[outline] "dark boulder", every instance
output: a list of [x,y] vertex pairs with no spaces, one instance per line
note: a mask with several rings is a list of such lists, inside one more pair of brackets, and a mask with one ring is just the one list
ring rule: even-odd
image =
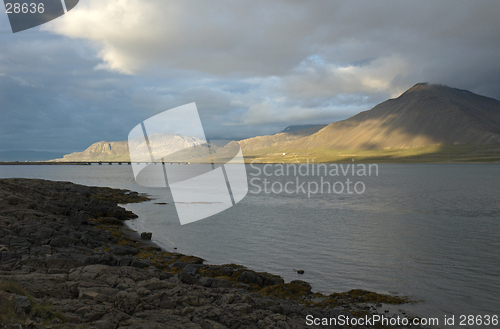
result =
[[58,248],[64,247],[71,246],[76,244],[78,240],[77,239],[65,236],[61,236],[63,237],[58,237],[51,239],[49,245],[53,247]]
[[144,240],[151,240],[152,238],[152,233],[150,232],[142,232],[141,235],[141,239]]

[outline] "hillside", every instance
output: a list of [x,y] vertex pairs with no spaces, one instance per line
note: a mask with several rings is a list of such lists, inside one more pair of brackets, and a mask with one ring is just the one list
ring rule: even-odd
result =
[[[358,114],[345,120],[333,123],[315,133],[296,140],[289,141],[270,151],[281,152],[316,149],[354,150],[395,149],[401,149],[422,147],[434,145],[487,144],[500,143],[500,101],[469,92],[440,85],[431,85],[423,83],[416,85],[397,98],[388,100],[367,111]],[[246,149],[246,145],[252,145],[248,150],[254,152],[265,152],[264,148],[257,148],[258,140],[247,141],[241,145]]]
[[[282,132],[272,135],[259,136],[247,139],[242,140],[238,142],[244,152],[247,151],[254,151],[260,149],[279,147],[289,142],[297,140],[316,133],[322,129],[326,127],[326,125],[314,125],[314,126],[303,129],[296,130],[292,128],[288,127]],[[288,133],[284,131],[288,129]]]

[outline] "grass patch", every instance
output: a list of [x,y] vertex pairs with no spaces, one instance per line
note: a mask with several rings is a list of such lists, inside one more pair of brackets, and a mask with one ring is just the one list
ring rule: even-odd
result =
[[[32,318],[38,318],[42,319],[44,324],[47,324],[51,321],[57,318],[62,322],[66,322],[66,319],[62,313],[58,312],[53,312],[53,305],[39,302],[33,297],[29,291],[16,282],[0,280],[0,324],[4,325],[15,324],[20,324],[22,325],[30,323]],[[17,312],[16,306],[14,300],[14,295],[26,296],[29,300],[31,308],[29,314],[25,314],[22,312]]]
[[0,281],[0,291],[2,291],[18,295],[25,296],[30,296],[29,292],[23,287],[17,283],[10,281],[2,281],[4,280]]
[[294,280],[293,282],[280,284],[265,287],[258,292],[263,296],[269,296],[278,298],[283,299],[289,299],[299,301],[303,301],[305,297],[311,294],[311,285],[304,281],[298,280]]
[[5,300],[1,297],[0,296],[0,301],[2,304],[0,308],[0,323],[3,324],[7,324],[16,321],[18,321],[19,316],[16,312],[15,305],[6,300]]
[[124,224],[122,220],[117,219],[113,217],[97,217],[99,218],[94,218],[88,219],[91,221],[97,224],[102,225],[110,225],[123,226]]
[[463,144],[461,145],[437,145],[414,148],[388,149],[362,150],[350,150],[328,149],[317,148],[304,150],[296,149],[281,149],[277,147],[249,152],[244,152],[246,162],[249,163],[255,160],[265,163],[305,163],[308,161],[318,163],[351,163],[353,160],[358,163],[441,163],[456,162],[460,163],[465,162],[500,162],[500,144],[477,145],[473,144]]
[[384,304],[404,304],[413,302],[407,297],[403,295],[403,297],[381,294],[360,289],[354,289],[347,292],[339,293],[334,293],[329,296],[324,302],[329,306],[333,307],[346,304],[359,303],[368,303],[375,304],[379,303]]

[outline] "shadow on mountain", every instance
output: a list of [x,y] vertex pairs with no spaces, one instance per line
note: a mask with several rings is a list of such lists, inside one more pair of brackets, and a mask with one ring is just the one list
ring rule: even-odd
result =
[[317,147],[340,149],[365,149],[410,148],[441,144],[487,144],[500,143],[500,102],[494,99],[474,94],[470,92],[439,85],[417,84],[397,98],[386,101],[369,110],[342,121],[333,123],[316,133],[291,143],[288,147],[298,149],[309,149]]
[[[358,114],[350,118],[324,126],[302,126],[297,130],[291,128],[287,131],[272,135],[253,137],[245,140],[220,143],[213,141],[209,144],[191,136],[164,134],[150,135],[150,146],[141,140],[130,150],[142,161],[160,161],[176,163],[226,163],[234,157],[241,146],[246,163],[255,160],[265,162],[305,162],[309,159],[319,162],[345,162],[354,160],[390,162],[499,161],[500,147],[500,101],[463,90],[456,89],[445,86],[421,83],[414,86],[397,98],[388,100],[367,111]],[[66,155],[61,161],[129,161],[129,145],[124,142],[101,142],[91,145],[87,150]]]
[[388,100],[369,110],[342,121],[335,122],[314,133],[293,139],[281,139],[279,143],[265,145],[264,141],[276,136],[262,136],[240,142],[248,157],[257,159],[262,158],[286,162],[312,155],[325,161],[340,161],[351,154],[384,160],[401,159],[413,160],[432,159],[463,156],[468,159],[495,157],[482,155],[476,152],[498,154],[498,147],[494,145],[500,143],[500,101],[469,92],[440,85],[422,83],[414,86],[397,98]]

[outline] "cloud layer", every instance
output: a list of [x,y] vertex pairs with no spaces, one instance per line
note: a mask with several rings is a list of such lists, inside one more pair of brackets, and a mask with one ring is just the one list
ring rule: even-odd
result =
[[[308,123],[327,123],[345,118],[367,109],[390,97],[395,97],[416,83],[426,81],[466,89],[499,99],[500,95],[500,21],[500,3],[496,1],[475,2],[455,0],[409,2],[405,1],[243,1],[83,0],[71,12],[39,28],[16,34],[0,33],[0,113],[5,118],[0,125],[0,149],[17,148],[32,148],[78,150],[98,140],[123,140],[132,126],[150,116],[170,108],[196,101],[208,135],[216,137],[242,137],[276,132],[291,124]],[[0,30],[8,30],[6,17],[0,17]],[[76,136],[62,141],[58,137],[62,133]],[[13,142],[7,139],[17,134],[21,136]]]

